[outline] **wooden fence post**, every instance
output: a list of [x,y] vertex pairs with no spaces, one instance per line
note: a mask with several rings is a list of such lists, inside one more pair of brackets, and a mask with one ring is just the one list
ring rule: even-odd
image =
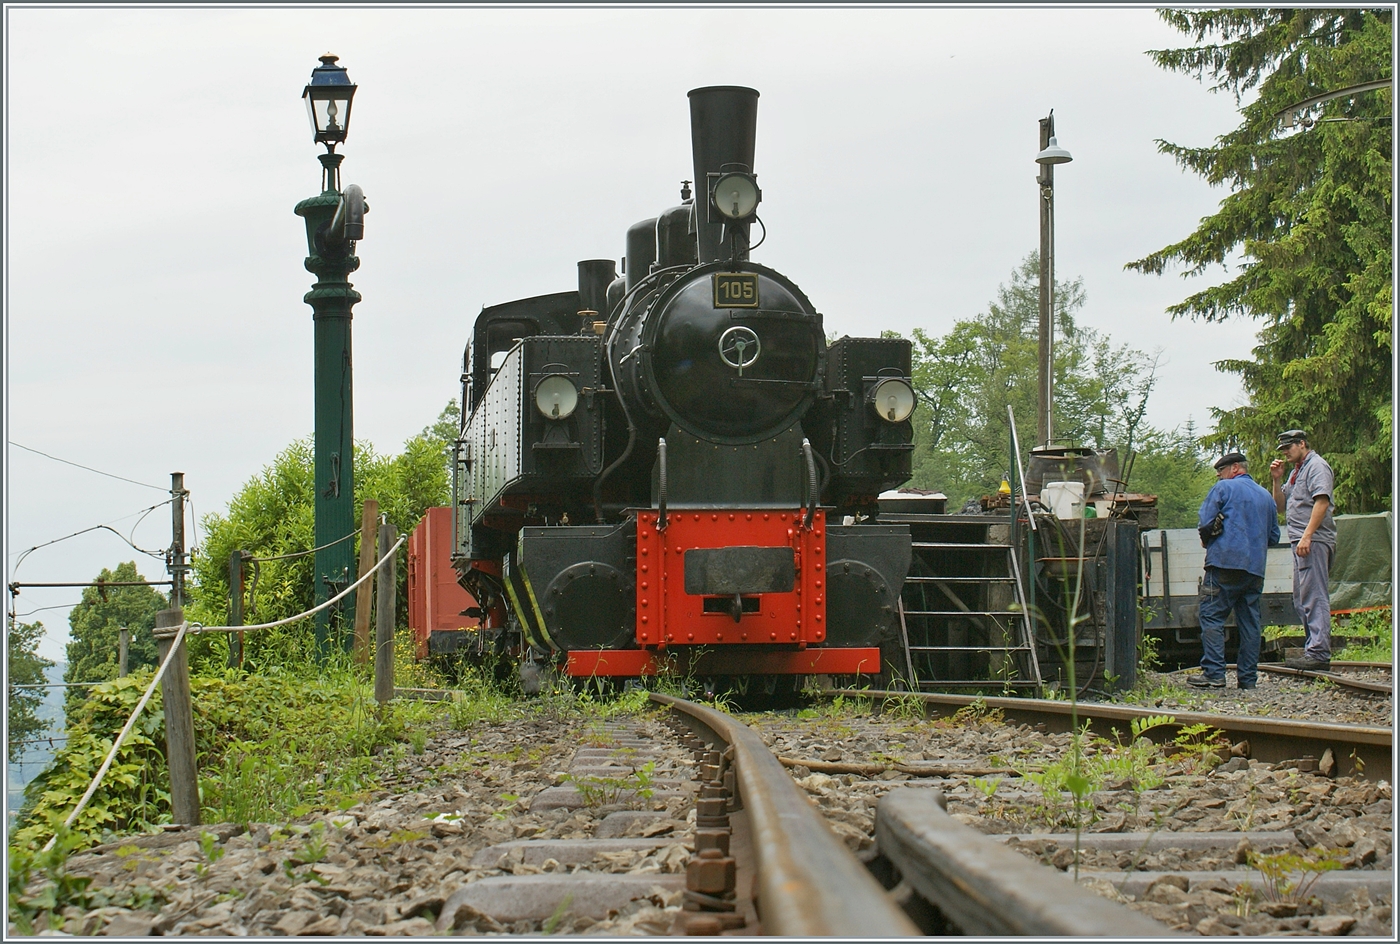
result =
[[[376,640],[375,655],[375,699],[381,705],[393,698],[395,685],[394,676],[394,640],[396,609],[396,560],[383,566],[377,574]],[[397,540],[396,528],[391,524],[386,523],[379,526],[378,539],[380,557],[387,555]]]
[[[355,662],[361,664],[369,662],[371,657],[370,622],[374,581],[367,581],[359,587],[356,593],[353,654]],[[363,578],[372,568],[377,558],[375,551],[375,524],[378,518],[378,504],[376,499],[364,499],[360,540],[360,553],[358,577]]]
[[[162,677],[162,694],[167,744],[167,761],[171,782],[172,817],[175,823],[186,825],[199,825],[200,811],[187,649],[183,640]],[[182,607],[158,611],[154,625],[158,628],[178,627],[184,620]],[[157,638],[159,658],[163,661],[169,652],[174,638]]]
[[125,627],[119,628],[119,644],[118,659],[119,677],[123,678],[127,676],[129,663],[129,645],[130,635],[129,630]]
[[[230,601],[230,615],[229,626],[244,626],[245,576],[244,561],[252,555],[242,549],[234,549],[231,553],[229,563]],[[228,666],[232,668],[241,666],[243,659],[243,648],[244,636],[241,632],[229,635],[229,647]]]

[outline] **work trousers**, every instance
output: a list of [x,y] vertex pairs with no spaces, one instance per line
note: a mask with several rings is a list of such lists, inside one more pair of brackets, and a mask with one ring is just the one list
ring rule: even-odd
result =
[[1230,613],[1234,611],[1239,639],[1237,662],[1237,684],[1242,688],[1253,688],[1257,681],[1257,668],[1261,642],[1261,600],[1264,578],[1245,571],[1207,566],[1202,580],[1199,613],[1203,653],[1201,664],[1204,676],[1211,679],[1223,679],[1225,674],[1224,623]]
[[1305,639],[1304,654],[1306,658],[1322,661],[1330,661],[1330,604],[1328,588],[1330,567],[1335,547],[1315,541],[1311,543],[1309,555],[1301,556],[1297,555],[1297,544],[1293,543],[1293,603],[1305,627]]

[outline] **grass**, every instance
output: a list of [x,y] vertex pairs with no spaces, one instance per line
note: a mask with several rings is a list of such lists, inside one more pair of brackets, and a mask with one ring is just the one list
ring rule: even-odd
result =
[[1393,611],[1389,606],[1380,610],[1335,617],[1333,621],[1333,634],[1351,637],[1375,637],[1375,642],[1352,645],[1332,654],[1334,659],[1353,661],[1370,661],[1391,662],[1394,657],[1393,642]]

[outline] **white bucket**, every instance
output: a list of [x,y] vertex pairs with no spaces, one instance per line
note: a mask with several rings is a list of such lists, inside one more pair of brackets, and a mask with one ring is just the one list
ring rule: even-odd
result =
[[1083,517],[1085,484],[1078,482],[1047,482],[1042,486],[1041,502],[1053,512],[1060,519],[1068,520]]

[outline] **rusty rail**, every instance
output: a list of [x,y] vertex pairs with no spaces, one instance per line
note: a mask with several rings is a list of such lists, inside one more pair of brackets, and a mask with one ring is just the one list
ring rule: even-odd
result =
[[1312,757],[1320,760],[1329,749],[1336,765],[1336,772],[1369,779],[1390,778],[1393,762],[1391,728],[1240,716],[1215,715],[1158,708],[1146,709],[1117,704],[1061,702],[1049,700],[867,690],[835,690],[828,694],[873,699],[918,699],[934,715],[949,714],[978,701],[986,708],[1000,710],[1008,721],[1032,725],[1044,724],[1047,730],[1068,731],[1073,712],[1082,726],[1087,720],[1093,733],[1109,738],[1115,729],[1125,733],[1133,719],[1171,715],[1179,726],[1206,724],[1227,733],[1232,741],[1248,743],[1248,756],[1269,763]]
[[920,934],[918,929],[832,831],[787,772],[754,732],[729,715],[677,698],[653,692],[651,701],[671,707],[700,735],[732,747],[737,791],[747,817],[756,869],[752,888],[764,934],[798,937],[837,936],[845,938],[907,936]]
[[1174,935],[1159,923],[1086,890],[1063,874],[1031,861],[949,816],[937,799],[938,791],[926,788],[900,788],[882,797],[877,808],[876,835],[879,852],[897,871],[900,882],[923,901],[912,913],[926,912],[924,931],[935,934],[960,933],[977,936],[1159,938]]
[[[1287,675],[1326,680],[1343,687],[1373,693],[1389,695],[1393,694],[1393,689],[1390,683],[1373,682],[1351,677],[1343,672],[1303,670],[1275,664],[1259,663],[1258,671],[1278,675]],[[1343,664],[1342,668],[1350,667]]]

